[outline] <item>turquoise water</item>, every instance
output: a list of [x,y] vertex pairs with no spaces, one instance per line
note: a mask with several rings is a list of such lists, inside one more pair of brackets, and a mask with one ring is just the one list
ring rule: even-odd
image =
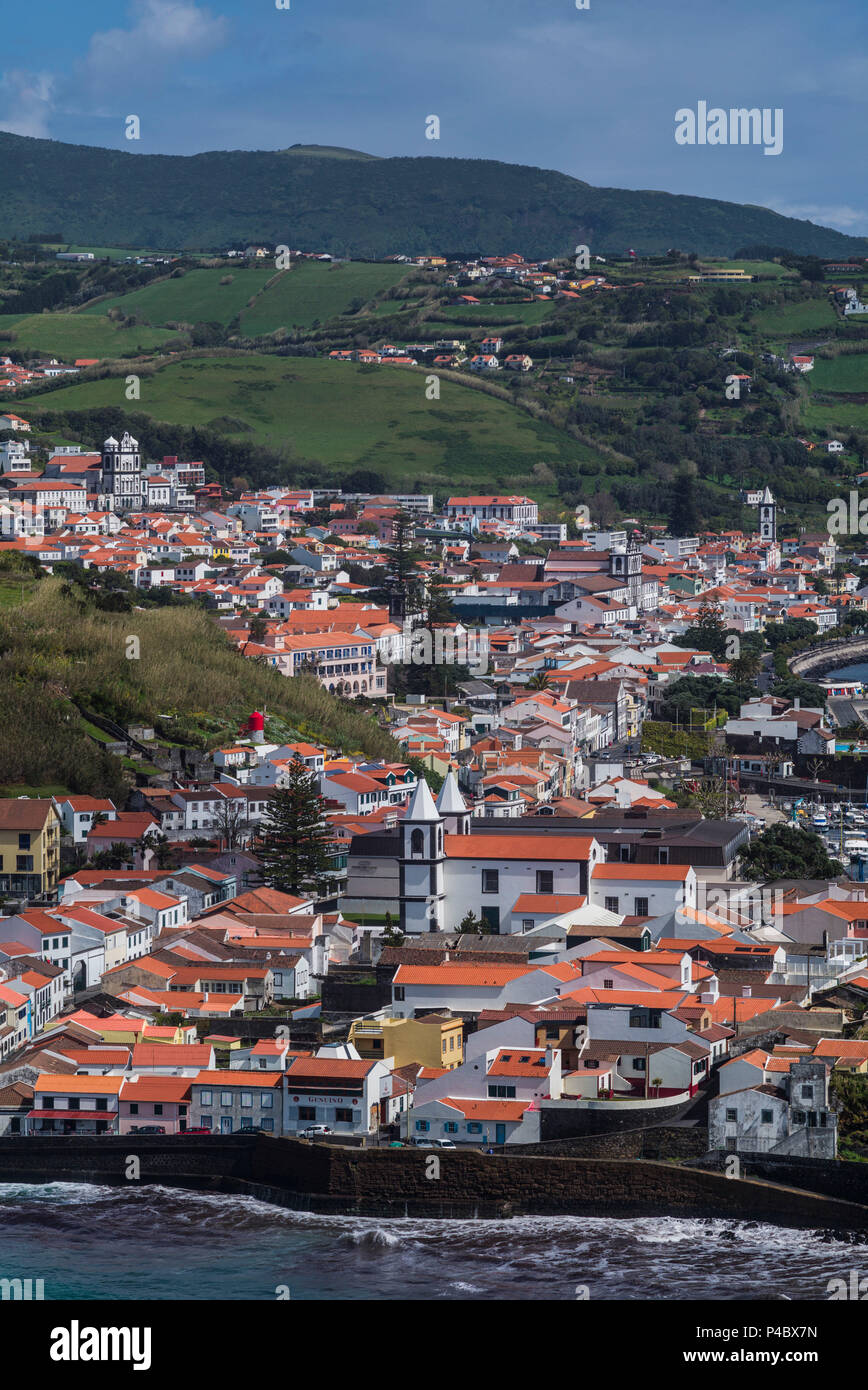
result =
[[0,1278],[44,1279],[44,1299],[276,1300],[287,1291],[292,1300],[576,1300],[578,1287],[586,1286],[591,1300],[693,1300],[828,1299],[827,1280],[848,1275],[863,1251],[827,1234],[787,1230],[751,1222],[670,1218],[527,1218],[497,1222],[362,1219],[293,1213],[244,1197],[202,1194],[152,1186],[134,1189],[73,1184],[25,1185],[0,1185]]

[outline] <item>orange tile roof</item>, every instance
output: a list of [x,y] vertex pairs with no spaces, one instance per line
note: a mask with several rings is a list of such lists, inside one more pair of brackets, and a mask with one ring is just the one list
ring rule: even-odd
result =
[[482,964],[468,964],[446,962],[435,966],[399,965],[392,982],[397,985],[441,985],[445,988],[457,987],[502,988],[513,980],[530,973],[531,967]]
[[545,833],[515,834],[481,833],[467,835],[445,835],[444,841],[447,858],[510,861],[588,861],[593,840],[587,836]]

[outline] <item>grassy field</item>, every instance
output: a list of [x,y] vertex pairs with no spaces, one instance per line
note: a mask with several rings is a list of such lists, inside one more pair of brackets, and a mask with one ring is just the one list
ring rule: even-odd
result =
[[24,315],[0,315],[0,332],[10,328],[14,336],[14,346],[49,353],[66,362],[79,357],[111,358],[139,351],[150,351],[179,334],[168,330],[143,326],[124,328],[103,316],[64,313]]
[[831,359],[819,357],[815,358],[815,366],[809,377],[809,385],[814,389],[820,389],[824,391],[848,393],[868,393],[868,351],[867,353],[842,355]]
[[[233,268],[229,269],[195,269],[176,279],[170,277],[123,295],[101,300],[84,311],[81,316],[105,315],[110,308],[117,307],[126,315],[135,315],[153,325],[164,325],[170,322],[216,322],[226,325],[244,309],[250,298],[258,293],[275,273],[273,265],[266,269]],[[230,284],[220,284],[228,277]]]
[[868,405],[848,402],[840,403],[836,402],[826,403],[810,400],[802,406],[801,415],[802,426],[809,432],[828,433],[840,437],[852,431],[862,432],[868,429]]
[[[426,400],[425,371],[383,367],[369,370],[352,363],[332,363],[324,360],[253,355],[240,357],[188,358],[167,364],[145,381],[137,408],[161,420],[186,425],[204,425],[226,415],[246,421],[254,432],[240,435],[277,447],[290,440],[301,455],[347,471],[360,465],[375,468],[406,489],[419,479],[429,486],[454,487],[455,480],[501,490],[529,486],[534,465],[600,460],[596,452],[548,425],[536,421],[510,403],[444,379],[439,400]],[[108,379],[79,383],[52,393],[43,403],[44,410],[72,410],[117,403],[118,381]],[[535,481],[534,494],[542,499],[557,496],[552,479]],[[29,407],[37,422],[40,409]]]
[[[356,262],[333,265],[309,261],[293,264],[292,269],[284,272],[250,309],[245,309],[241,316],[242,332],[248,336],[260,336],[282,328],[308,328],[317,320],[321,323],[349,311],[354,302],[361,306],[395,285],[408,274],[405,266]],[[401,304],[387,301],[383,312],[396,312]]]
[[759,311],[752,317],[752,324],[759,333],[768,336],[783,336],[806,333],[818,330],[830,329],[835,324],[835,313],[829,301],[817,299],[774,306]]
[[0,572],[0,609],[13,608],[28,600],[35,591],[37,581],[30,579],[10,575]]

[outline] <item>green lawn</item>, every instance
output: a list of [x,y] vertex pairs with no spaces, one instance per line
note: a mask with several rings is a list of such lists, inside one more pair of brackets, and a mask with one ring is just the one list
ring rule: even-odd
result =
[[[321,323],[350,311],[354,303],[359,308],[398,283],[407,273],[406,266],[355,262],[333,265],[303,260],[284,272],[250,309],[245,309],[240,318],[243,334],[253,337],[270,333],[280,328],[308,328],[317,320]],[[401,307],[401,302],[386,301],[382,313],[396,313]]]
[[104,316],[62,313],[25,315],[0,315],[0,332],[11,327],[15,346],[52,354],[65,361],[89,357],[105,359],[140,351],[148,352],[179,335],[166,329],[141,326],[122,328]]
[[[384,472],[392,482],[408,489],[419,479],[429,487],[473,484],[494,490],[533,489],[540,499],[557,496],[552,479],[531,480],[536,465],[604,460],[594,450],[531,418],[510,403],[444,379],[439,401],[426,400],[425,371],[384,367],[369,370],[352,363],[333,363],[326,360],[255,355],[242,357],[188,358],[165,364],[150,379],[137,408],[165,421],[194,427],[227,416],[246,420],[253,432],[239,436],[278,447],[290,441],[300,454],[345,471],[364,465]],[[72,384],[27,407],[37,420],[42,411],[83,409],[117,403],[118,381],[108,379]]]
[[[210,269],[194,269],[175,279],[169,277],[126,294],[101,300],[84,311],[81,316],[105,315],[110,308],[117,307],[126,315],[134,315],[153,325],[164,325],[171,322],[216,322],[226,325],[244,309],[251,297],[257,294],[275,274],[274,267],[271,263],[267,269],[238,267]],[[231,283],[220,284],[227,278]]]

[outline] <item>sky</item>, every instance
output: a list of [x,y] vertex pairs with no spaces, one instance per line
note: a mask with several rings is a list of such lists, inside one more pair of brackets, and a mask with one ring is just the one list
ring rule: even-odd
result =
[[[864,153],[868,119],[868,6],[864,0],[590,0],[583,10],[572,0],[202,0],[43,0],[38,4],[5,6],[0,57],[0,129],[66,142],[124,149],[133,154],[192,154],[215,149],[279,149],[296,143],[346,146],[378,155],[488,158],[555,169],[598,186],[654,189],[757,204],[857,235],[868,235],[868,197]],[[710,107],[782,110],[783,148],[776,156],[755,145],[675,143],[676,111],[696,110],[700,101]],[[127,139],[127,117],[138,116],[140,139]],[[432,115],[439,119],[439,139],[427,139]]]

